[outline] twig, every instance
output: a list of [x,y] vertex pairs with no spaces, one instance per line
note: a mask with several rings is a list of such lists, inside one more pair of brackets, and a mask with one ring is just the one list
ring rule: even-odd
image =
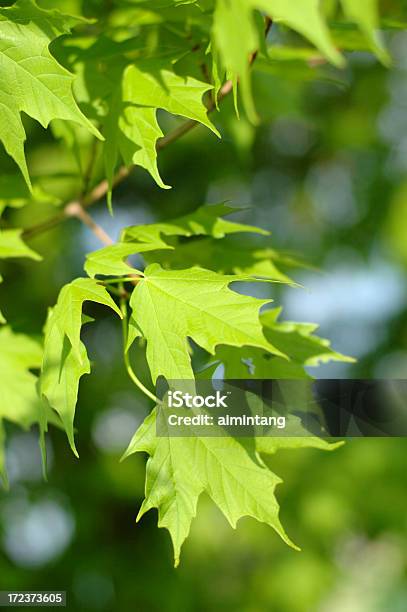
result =
[[81,222],[91,229],[94,234],[103,244],[108,246],[114,244],[114,242],[111,237],[107,234],[103,228],[97,224],[87,212],[79,201],[75,202],[72,202],[67,205],[64,210],[66,217],[74,217],[78,218]]

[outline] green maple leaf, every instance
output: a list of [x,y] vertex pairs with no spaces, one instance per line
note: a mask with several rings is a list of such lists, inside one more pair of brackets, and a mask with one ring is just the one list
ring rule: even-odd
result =
[[60,200],[44,192],[38,184],[33,184],[31,192],[20,172],[15,174],[3,174],[0,178],[0,217],[6,207],[16,208],[21,208],[30,203],[34,203],[39,202],[43,203],[58,204]]
[[228,288],[231,282],[249,279],[245,276],[223,275],[199,268],[175,271],[166,271],[157,264],[153,264],[148,267],[132,293],[130,304],[133,312],[130,321],[129,333],[130,343],[141,334],[147,341],[147,358],[153,381],[161,375],[170,380],[194,378],[189,355],[187,337],[191,338],[201,347],[213,354],[217,345],[224,344],[235,346],[256,346],[273,354],[284,355],[265,339],[259,319],[259,311],[262,306],[270,302],[238,294]]
[[358,2],[350,0],[340,0],[346,17],[351,21],[357,24],[369,43],[372,50],[383,63],[389,65],[390,59],[388,52],[385,47],[379,31],[380,25],[378,0],[358,0]]
[[157,238],[158,241],[144,244],[126,243],[117,243],[98,250],[87,255],[84,268],[87,274],[91,277],[98,275],[109,276],[125,276],[138,275],[142,273],[124,261],[128,257],[137,253],[143,253],[160,249],[169,249],[173,248]]
[[202,99],[205,93],[212,89],[212,85],[190,76],[181,76],[174,71],[174,66],[165,60],[153,59],[138,62],[125,68],[118,88],[111,98],[111,107],[106,123],[105,167],[110,187],[112,184],[114,171],[120,154],[126,165],[139,165],[148,171],[160,187],[169,188],[161,179],[157,165],[157,141],[163,134],[156,118],[157,109],[162,109],[172,114],[182,116],[201,123],[219,136],[219,133],[207,117],[207,110]]
[[274,249],[266,248],[260,248],[246,243],[242,244],[233,239],[229,240],[227,238],[220,240],[209,238],[202,239],[179,243],[171,250],[160,251],[145,255],[145,260],[161,263],[164,267],[174,269],[184,268],[188,265],[195,265],[222,273],[246,274],[250,276],[267,279],[286,284],[295,285],[294,281],[280,269],[280,265],[291,267],[300,267],[301,263],[286,257]]
[[0,115],[0,137],[7,151],[17,163],[30,186],[30,181],[24,153],[25,132],[21,118],[22,111],[41,123],[46,128],[52,119],[70,120],[78,123],[100,138],[99,132],[80,111],[72,94],[72,75],[58,63],[49,50],[50,43],[58,37],[69,32],[71,26],[76,24],[79,20],[60,13],[56,10],[49,11],[39,8],[33,0],[18,0],[12,7],[0,8],[0,77],[1,81],[0,104],[2,111]]
[[[229,77],[236,83],[238,79],[246,112],[250,120],[255,122],[257,118],[251,92],[249,61],[250,55],[261,48],[264,24],[260,28],[254,12],[256,9],[264,11],[268,15],[277,23],[281,23],[297,31],[310,41],[335,65],[343,65],[344,60],[333,44],[329,31],[322,14],[319,0],[297,0],[291,3],[284,0],[217,0],[213,20],[212,39],[215,52],[215,60],[220,57],[221,63]],[[218,66],[215,72],[219,72]]]
[[313,323],[281,322],[278,319],[281,313],[282,308],[276,308],[261,314],[261,320],[264,330],[265,336],[285,353],[289,356],[292,361],[308,366],[315,366],[332,361],[337,361],[351,363],[355,363],[354,359],[337,352],[331,347],[329,340],[316,336],[314,332],[318,329],[318,325]]
[[[170,221],[147,225],[140,225],[127,228],[122,233],[122,242],[103,248],[88,255],[85,265],[85,270],[89,276],[93,277],[97,275],[113,276],[132,275],[140,273],[123,260],[131,255],[142,253],[146,261],[167,261],[164,251],[173,251],[175,247],[164,242],[163,237],[168,236],[190,237],[194,236],[209,235],[218,239],[230,234],[245,232],[251,232],[268,236],[268,232],[259,228],[243,224],[232,222],[222,218],[222,215],[227,215],[237,211],[237,209],[222,203],[217,205],[203,206],[191,213]],[[187,262],[184,257],[182,266],[200,263],[192,258]],[[270,271],[272,265],[270,261],[270,265],[264,264],[264,271]],[[199,251],[204,256],[206,245]],[[176,252],[183,249],[177,245]],[[203,262],[202,267],[211,267]],[[281,274],[279,280],[283,279]]]
[[261,314],[260,319],[266,339],[283,353],[288,356],[289,360],[283,359],[277,356],[273,356],[261,349],[247,347],[237,350],[232,347],[218,347],[216,351],[215,364],[222,363],[225,369],[225,378],[234,379],[245,379],[249,378],[260,379],[296,379],[311,378],[303,366],[315,366],[333,361],[349,363],[354,363],[354,359],[337,352],[330,345],[328,340],[315,335],[318,324],[278,321],[282,308],[273,308]]
[[59,415],[66,431],[69,442],[73,451],[77,456],[77,451],[75,446],[73,424],[78,392],[79,381],[82,376],[90,372],[90,365],[85,347],[79,338],[82,324],[82,309],[84,301],[92,301],[109,307],[121,317],[121,312],[105,289],[94,280],[80,278],[63,287],[59,295],[57,303],[49,314],[45,328],[44,352],[40,380],[40,394],[46,398],[49,404]]
[[171,188],[163,182],[158,169],[156,143],[163,135],[156,116],[157,108],[147,108],[125,105],[118,93],[112,101],[104,132],[106,138],[105,157],[104,155],[107,179],[112,190],[115,169],[120,156],[126,166],[135,165],[146,169],[161,188],[166,189]]
[[126,457],[136,452],[146,452],[150,456],[147,465],[145,498],[138,516],[138,521],[150,508],[158,508],[158,526],[168,528],[173,542],[175,565],[179,563],[180,549],[189,532],[192,519],[195,517],[199,497],[205,490],[234,528],[240,517],[250,516],[273,527],[286,543],[296,548],[285,532],[278,517],[279,507],[273,491],[282,480],[267,468],[251,443],[246,441],[239,441],[222,433],[223,437],[196,437],[191,430],[191,437],[157,437],[155,424],[156,414],[154,410],[146,419],[134,436],[125,454]]
[[160,251],[151,248],[151,254],[145,251],[144,259],[149,262],[158,262],[169,268],[182,268],[193,265],[214,270],[223,273],[245,274],[291,284],[296,284],[278,268],[278,264],[291,267],[298,267],[305,265],[290,257],[269,248],[262,248],[233,241],[233,235],[241,232],[252,233],[268,236],[269,232],[254,226],[233,222],[222,218],[239,210],[224,203],[215,205],[203,206],[191,213],[169,221],[147,225],[140,225],[127,228],[122,232],[122,240],[156,244],[159,250],[159,241],[167,236],[186,238],[208,236],[212,238],[172,243],[173,248]]
[[221,363],[224,368],[224,374],[225,378],[234,379],[248,379],[252,378],[257,379],[300,379],[309,378],[304,368],[303,364],[290,360],[283,359],[276,356],[272,356],[263,350],[250,347],[243,347],[239,349],[226,346],[221,346],[216,349],[215,357],[215,361],[211,360],[208,366],[199,374],[200,378],[209,378]]
[[[311,381],[311,376],[305,371],[304,366],[314,366],[331,361],[354,362],[352,358],[342,355],[331,348],[328,340],[318,337],[314,333],[318,326],[310,323],[280,322],[278,320],[282,308],[276,308],[263,313],[260,317],[266,338],[287,354],[289,361],[270,355],[263,350],[246,347],[240,350],[230,347],[219,347],[216,352],[216,362],[199,374],[200,378],[212,377],[215,369],[219,364],[224,364],[224,379],[265,379],[299,381],[296,385],[281,386],[287,406],[305,406],[312,400],[312,390],[306,380]],[[256,437],[256,447],[259,452],[273,455],[278,449],[311,448],[326,450],[333,450],[344,444],[340,442],[332,444],[324,439],[310,434],[301,424],[300,420],[291,413],[288,426],[292,428],[292,438],[289,434],[291,429],[286,428],[284,436],[266,436]]]
[[224,203],[212,205],[205,205],[186,215],[164,222],[146,225],[140,225],[126,228],[123,232],[122,237],[122,241],[153,242],[158,242],[162,235],[169,236],[182,236],[186,237],[207,235],[217,238],[222,238],[229,234],[244,232],[251,232],[269,236],[269,232],[260,228],[239,223],[232,222],[222,218],[240,210]]
[[[298,410],[300,406],[309,406],[313,398],[310,381],[297,381],[294,386],[292,379],[288,386],[283,383],[279,383],[279,391],[283,394],[285,406],[288,411],[286,415],[286,425],[284,429],[284,436],[275,435],[274,431],[267,432],[263,432],[263,435],[258,435],[254,437],[255,446],[257,451],[265,455],[274,455],[278,450],[285,449],[312,448],[321,450],[332,451],[344,445],[343,441],[332,443],[321,437],[313,435],[306,428],[299,417],[292,413],[291,409]],[[264,413],[265,407],[262,398],[252,393],[246,393],[247,401],[253,414],[267,414],[267,406]],[[318,406],[315,406],[315,416],[318,416]]]
[[7,485],[7,480],[4,459],[4,446],[5,434],[3,420],[11,421],[26,430],[33,425],[48,420],[55,422],[55,418],[51,413],[46,411],[39,397],[36,388],[38,377],[29,370],[40,368],[42,357],[42,348],[39,343],[22,334],[16,334],[8,327],[3,327],[0,331],[0,385],[1,391],[0,414],[0,475],[3,479],[4,484]]
[[[21,238],[22,230],[18,229],[19,230],[0,230],[0,259],[27,257],[38,261],[43,258],[26,245]],[[4,324],[6,321],[0,310],[0,324]],[[2,278],[0,275],[0,283],[2,282]]]
[[[312,399],[312,391],[308,381],[313,380],[303,366],[314,366],[332,361],[353,363],[354,359],[338,353],[331,348],[329,341],[313,334],[318,326],[310,323],[283,322],[277,321],[281,313],[281,307],[262,313],[260,317],[266,338],[281,350],[285,352],[290,360],[288,361],[277,356],[271,356],[263,350],[250,347],[236,348],[224,346],[218,347],[216,351],[216,361],[199,374],[199,378],[211,378],[219,364],[224,364],[224,379],[265,379],[299,381],[296,385],[289,384],[281,389],[287,406],[294,406],[297,410],[300,405],[306,406]],[[302,425],[300,419],[291,414],[284,436],[260,436],[255,438],[256,450],[266,454],[274,454],[278,449],[311,448],[326,450],[333,450],[343,445],[343,441],[333,444],[320,437],[311,435]],[[292,437],[289,435],[291,426]]]
[[[276,485],[281,481],[261,459],[261,455],[272,455],[279,449],[312,448],[331,451],[341,446],[342,442],[331,444],[325,439],[309,435],[298,417],[290,415],[287,432],[293,431],[292,436],[257,436],[252,439],[238,440],[220,431],[218,437],[196,437],[191,427],[189,437],[156,436],[156,409],[147,418],[134,436],[124,456],[128,456],[136,452],[146,452],[149,456],[147,464],[145,495],[137,520],[153,507],[158,509],[158,526],[167,528],[170,533],[174,549],[175,565],[179,563],[181,547],[189,533],[191,523],[196,514],[199,496],[205,491],[219,507],[234,528],[239,517],[248,515],[266,523],[273,527],[286,543],[292,545],[278,519],[279,508],[274,492]],[[281,323],[277,321],[281,309],[274,309],[261,315],[266,337],[271,333],[271,339],[292,358],[292,363],[274,356],[266,362],[264,349],[247,348],[248,355],[255,363],[257,376],[259,363],[261,368],[260,377],[268,378],[277,371],[270,368],[270,362],[277,361],[287,364],[290,369],[282,373],[281,378],[308,378],[303,365],[330,359],[348,361],[349,359],[333,351],[326,340],[313,336],[316,326],[311,324]],[[216,350],[216,355],[226,355],[226,378],[249,378],[247,367],[243,367],[245,350],[222,346]],[[172,333],[178,338],[186,333],[176,325],[178,320],[175,307],[175,318],[168,317],[169,329],[165,323],[163,330],[164,337]],[[147,311],[155,311],[156,305],[139,302],[135,312]],[[196,302],[200,302],[204,312],[210,302],[206,296],[204,300],[198,291]],[[177,299],[184,301],[186,290],[177,291]],[[232,365],[238,361],[242,367],[235,370]],[[193,284],[189,289],[190,295],[197,291]],[[170,300],[165,305],[171,313]],[[285,398],[289,405],[290,395]],[[252,401],[261,401],[254,396]],[[268,372],[264,366],[268,362]]]
[[217,0],[213,18],[214,20],[212,32],[215,62],[215,76],[219,73],[218,61],[219,57],[228,77],[236,83],[239,77],[243,101],[247,115],[254,122],[257,118],[251,91],[249,59],[250,55],[258,49],[260,38],[254,17],[252,4],[246,0]]
[[329,451],[335,450],[343,446],[345,442],[341,441],[332,443],[321,437],[309,435],[311,434],[304,429],[299,418],[291,415],[289,426],[292,426],[292,438],[288,426],[284,436],[268,436],[256,437],[256,448],[258,452],[267,455],[273,455],[279,450],[285,449],[290,450],[304,448],[310,448]]
[[203,124],[216,134],[220,135],[207,116],[207,110],[202,101],[202,96],[213,88],[207,83],[188,76],[183,76],[176,73],[173,66],[164,61],[152,58],[127,67],[123,77],[123,86],[125,102],[136,105],[163,109],[172,114],[184,116]]
[[14,258],[27,257],[38,261],[43,258],[26,245],[21,238],[22,232],[21,228],[16,230],[0,230],[0,259],[7,258]]
[[344,66],[344,60],[340,53],[335,47],[332,40],[322,12],[321,4],[319,0],[298,0],[295,2],[287,2],[284,0],[249,0],[253,7],[266,11],[271,16],[276,23],[281,23],[298,32],[316,46],[331,63],[340,66]]
[[[256,10],[260,10],[272,18],[275,23],[280,23],[296,31],[312,43],[333,64],[342,67],[345,60],[334,44],[323,14],[320,0],[297,0],[291,3],[284,0],[217,0],[213,18],[212,38],[216,89],[220,90],[219,61],[230,79],[239,84],[245,109],[250,120],[255,122],[257,118],[251,93],[249,59],[252,54],[261,47],[263,34],[256,19]],[[365,35],[372,49],[383,63],[389,63],[389,56],[378,31],[380,23],[377,0],[362,0],[358,2],[351,0],[341,0],[345,16],[356,24]]]

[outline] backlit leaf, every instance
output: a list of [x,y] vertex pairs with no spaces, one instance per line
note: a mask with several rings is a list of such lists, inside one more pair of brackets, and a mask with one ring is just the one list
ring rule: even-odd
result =
[[44,353],[40,381],[40,393],[60,416],[73,452],[77,455],[74,439],[73,423],[78,392],[79,381],[83,374],[90,373],[90,365],[85,347],[80,338],[82,322],[82,306],[85,301],[92,301],[109,307],[121,317],[121,312],[105,289],[94,280],[80,278],[63,287],[59,295],[57,303],[54,308],[50,310],[45,329]]
[[379,30],[380,24],[378,0],[359,0],[356,2],[352,0],[341,0],[344,12],[347,18],[357,24],[366,37],[372,49],[383,63],[388,64],[390,60],[389,55],[385,47]]
[[203,95],[212,89],[211,85],[190,76],[181,76],[176,73],[173,66],[166,61],[155,59],[141,62],[127,66],[123,72],[122,79],[112,97],[110,112],[107,119],[106,128],[105,166],[110,185],[112,185],[113,174],[120,154],[126,165],[134,164],[145,168],[152,176],[160,187],[167,188],[160,176],[157,165],[157,154],[156,147],[157,141],[163,134],[157,121],[156,114],[159,109],[194,120],[204,125],[218,135],[218,131],[207,117],[207,109],[203,102]]
[[273,491],[282,480],[267,469],[250,442],[238,441],[230,436],[218,437],[195,437],[191,429],[191,437],[156,437],[155,410],[146,419],[134,436],[126,452],[125,457],[140,451],[148,453],[145,498],[139,513],[138,520],[151,508],[158,508],[158,526],[168,528],[173,542],[175,565],[179,563],[180,549],[189,532],[191,523],[196,514],[197,505],[200,495],[205,491],[220,509],[234,529],[240,517],[250,516],[273,527],[286,543],[296,548],[285,532],[279,520],[279,507]]
[[126,228],[123,232],[122,237],[122,241],[153,242],[157,242],[162,239],[162,235],[169,236],[183,236],[187,237],[207,235],[216,238],[222,238],[227,235],[242,232],[251,232],[266,235],[270,234],[266,230],[248,225],[239,223],[232,222],[223,218],[223,217],[240,210],[224,203],[213,205],[200,207],[191,213],[169,221],[147,225],[140,225]]
[[14,258],[27,257],[38,261],[42,259],[41,256],[27,246],[23,241],[21,237],[22,233],[22,230],[0,230],[0,259],[7,258]]
[[7,479],[5,466],[4,443],[5,439],[4,420],[9,421],[27,430],[33,425],[50,419],[55,420],[46,410],[38,395],[36,387],[38,378],[30,369],[39,369],[42,357],[42,346],[26,335],[14,333],[9,327],[3,327],[0,331],[0,387],[1,391],[0,412],[0,475],[7,486]]
[[49,11],[39,8],[33,0],[18,0],[12,7],[0,8],[0,78],[1,82],[0,103],[2,110],[0,117],[0,137],[7,151],[20,167],[26,181],[31,185],[24,153],[25,132],[20,113],[24,112],[46,127],[53,118],[75,121],[99,137],[98,131],[80,111],[72,94],[72,75],[58,63],[49,51],[49,44],[58,37],[69,32],[70,28],[81,20],[64,15],[56,10]]
[[147,340],[147,359],[154,383],[161,374],[168,379],[194,379],[188,349],[187,337],[191,338],[200,346],[210,353],[214,353],[216,346],[222,344],[237,346],[251,345],[259,347],[272,354],[284,355],[264,338],[259,319],[259,309],[271,300],[261,300],[236,293],[228,288],[231,282],[248,279],[244,276],[221,275],[197,267],[185,270],[173,271],[165,271],[157,264],[152,264],[145,271],[144,277],[140,279],[131,296],[130,303],[133,312],[130,322],[130,337],[141,335]]

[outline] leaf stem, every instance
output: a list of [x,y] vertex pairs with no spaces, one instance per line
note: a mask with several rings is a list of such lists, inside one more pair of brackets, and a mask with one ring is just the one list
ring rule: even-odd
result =
[[108,285],[106,285],[106,286],[108,290],[109,291],[115,295],[122,298],[128,297],[128,293],[123,289],[123,291],[115,287]]
[[120,302],[121,309],[123,316],[122,322],[123,340],[123,355],[125,367],[128,374],[133,383],[148,397],[157,404],[160,403],[158,399],[139,379],[133,369],[130,362],[129,354],[127,348],[127,339],[128,335],[127,330],[128,319],[127,304],[126,300],[122,298]]
[[126,277],[114,278],[104,281],[98,281],[101,283],[99,284],[108,285],[127,282],[132,283],[136,280],[140,280],[140,277],[144,276],[142,272],[135,269],[135,275],[133,276]]

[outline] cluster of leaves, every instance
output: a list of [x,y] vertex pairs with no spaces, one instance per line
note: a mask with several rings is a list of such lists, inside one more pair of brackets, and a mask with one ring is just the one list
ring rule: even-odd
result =
[[[372,49],[383,62],[389,59],[378,31],[380,22],[376,0],[355,3],[348,0],[340,0],[341,13],[335,1],[326,3],[325,13],[317,0],[300,0],[293,4],[278,0],[198,0],[183,2],[168,0],[114,2],[110,13],[103,5],[98,23],[52,11],[39,8],[33,0],[19,0],[11,7],[0,9],[0,45],[3,113],[0,120],[0,137],[7,151],[15,159],[29,185],[30,181],[24,153],[25,133],[21,117],[23,111],[46,127],[52,121],[56,133],[71,143],[76,137],[76,125],[86,129],[95,137],[104,139],[104,163],[107,177],[112,187],[115,168],[120,160],[145,168],[161,187],[166,187],[158,172],[156,145],[163,133],[157,121],[157,110],[161,110],[197,121],[220,135],[206,115],[212,104],[216,104],[226,77],[234,84],[236,98],[239,87],[246,112],[253,121],[256,117],[250,83],[250,58],[259,53],[263,61],[273,63],[277,47],[264,41],[264,14],[276,24],[285,26],[300,34],[315,46],[314,59],[322,56],[337,66],[343,66],[345,60],[338,47],[349,48],[349,31],[352,35],[351,49]],[[302,46],[294,49],[284,48],[287,59],[304,58]],[[211,91],[212,102],[204,104],[203,95]],[[336,20],[331,32],[328,27],[327,18]]]
[[[278,322],[278,310],[268,310],[259,316],[260,309],[269,302],[237,293],[229,288],[231,282],[260,280],[254,276],[262,266],[264,280],[285,282],[268,250],[256,249],[256,253],[263,252],[262,258],[253,260],[250,250],[246,259],[242,256],[245,272],[227,274],[226,270],[235,268],[232,249],[230,259],[220,245],[211,252],[221,254],[221,258],[211,257],[210,270],[190,265],[202,252],[201,242],[223,244],[232,234],[246,232],[266,233],[262,230],[229,221],[219,216],[234,210],[224,204],[199,208],[195,213],[164,223],[125,228],[120,242],[89,254],[84,267],[90,278],[79,278],[62,288],[56,305],[49,313],[46,325],[38,397],[35,391],[36,379],[30,372],[32,397],[36,397],[37,405],[30,404],[30,415],[38,414],[42,442],[49,420],[49,413],[59,416],[73,451],[77,454],[74,439],[74,418],[80,378],[91,371],[86,349],[80,338],[82,324],[89,321],[82,313],[83,302],[90,301],[110,307],[123,321],[124,360],[131,375],[141,389],[146,389],[131,368],[129,354],[133,343],[141,338],[146,345],[146,356],[153,383],[160,375],[169,380],[194,378],[189,338],[207,352],[208,366],[223,364],[229,378],[269,377],[294,378],[307,376],[303,365],[315,365],[320,361],[348,359],[331,349],[328,342],[313,335],[315,325]],[[154,410],[135,434],[125,456],[141,450],[150,454],[147,468],[146,497],[139,516],[152,507],[159,509],[159,525],[169,528],[173,540],[176,564],[184,540],[187,536],[200,494],[206,490],[233,526],[241,516],[250,515],[271,525],[290,544],[278,518],[278,504],[274,496],[274,490],[280,479],[268,469],[260,454],[271,454],[281,447],[313,446],[324,449],[336,448],[318,438],[256,439],[257,448],[249,448],[225,432],[221,438],[165,438],[155,436],[155,414]],[[143,255],[146,263],[156,257],[165,261],[163,253],[176,251],[179,240],[185,247],[186,259],[182,261],[182,248],[178,252],[177,266],[169,268],[154,262],[137,271],[124,260],[134,254]],[[119,280],[121,285],[122,309],[118,308],[108,291],[115,292]],[[128,316],[126,294],[130,287],[131,293],[128,301],[132,313]],[[190,465],[194,465],[194,479],[191,480]]]
[[[162,375],[168,380],[193,379],[190,339],[207,352],[209,363],[215,357],[215,365],[224,364],[229,378],[270,377],[285,378],[306,376],[304,366],[332,359],[348,360],[330,348],[329,343],[313,335],[315,326],[278,322],[276,311],[269,310],[259,317],[259,310],[269,302],[237,293],[229,288],[230,282],[255,281],[250,256],[246,259],[245,273],[225,273],[223,269],[233,267],[233,259],[227,259],[227,251],[220,260],[212,259],[210,270],[191,265],[202,250],[200,238],[222,244],[226,237],[239,232],[254,232],[265,234],[263,230],[228,221],[218,216],[234,210],[224,205],[200,208],[194,213],[170,222],[125,228],[120,242],[90,254],[84,268],[92,278],[76,280],[64,287],[46,325],[44,353],[40,383],[40,393],[61,418],[74,453],[73,423],[80,376],[90,371],[85,346],[80,341],[83,302],[89,300],[109,306],[123,318],[125,362],[137,384],[136,374],[131,370],[128,354],[133,343],[140,338],[146,345],[146,357],[153,383]],[[220,439],[155,437],[155,414],[154,410],[135,435],[125,455],[144,450],[151,456],[147,468],[146,498],[139,516],[152,507],[159,508],[159,525],[169,528],[173,541],[176,561],[196,510],[199,495],[206,490],[234,527],[238,518],[247,514],[270,524],[290,544],[278,520],[278,505],[273,492],[280,479],[265,466],[259,453],[272,454],[281,443],[270,438],[258,442],[261,449],[249,449],[225,432]],[[184,262],[179,254],[180,269],[166,268],[155,262],[137,271],[123,260],[138,253],[150,261],[156,253],[177,251],[176,239],[189,247]],[[129,318],[124,298],[121,312],[96,277],[103,277],[107,288],[114,286],[120,278],[131,289]],[[317,438],[284,438],[285,446],[315,446],[328,449],[333,447]],[[266,270],[269,259],[260,260]],[[250,374],[246,365],[249,361],[251,365]],[[191,480],[191,464],[195,476]],[[174,244],[166,243],[170,237]]]
[[[113,1],[109,10],[94,8],[93,20],[41,8],[32,0],[18,0],[12,7],[0,8],[0,59],[1,90],[0,140],[21,171],[28,188],[5,178],[0,207],[18,207],[33,199],[53,198],[32,183],[24,152],[25,132],[21,112],[53,131],[78,158],[78,182],[89,183],[77,143],[85,139],[91,150],[99,140],[109,205],[120,165],[144,167],[160,187],[167,188],[158,170],[157,151],[166,142],[156,114],[171,126],[172,114],[187,119],[180,132],[198,123],[220,136],[209,116],[232,88],[237,111],[240,97],[249,120],[258,121],[252,94],[251,69],[270,69],[294,60],[304,62],[310,71],[314,62],[328,61],[339,67],[345,63],[339,48],[370,49],[385,63],[389,60],[378,30],[380,23],[376,0],[326,2],[322,10],[319,0],[147,0]],[[252,233],[265,236],[268,232],[223,219],[234,210],[223,203],[168,222],[124,228],[119,242],[89,255],[84,266],[88,277],[77,279],[62,288],[56,305],[48,312],[43,346],[5,326],[0,333],[2,402],[0,408],[0,470],[5,478],[2,420],[10,420],[26,428],[37,422],[43,449],[48,422],[64,427],[75,454],[74,417],[80,378],[90,372],[90,362],[80,336],[82,324],[90,321],[82,312],[83,302],[96,302],[113,310],[123,320],[124,364],[139,389],[154,397],[133,371],[129,357],[134,342],[144,342],[152,384],[161,376],[170,379],[193,379],[195,374],[191,357],[198,346],[205,353],[208,365],[223,365],[229,378],[299,378],[307,376],[304,366],[332,359],[347,359],[330,348],[329,343],[314,335],[315,326],[278,321],[279,309],[265,309],[271,300],[259,300],[231,289],[231,283],[266,281],[294,284],[285,270],[296,263],[262,242],[235,243],[234,233]],[[136,433],[126,454],[141,451],[148,453],[146,498],[139,515],[151,508],[159,508],[159,524],[170,529],[177,562],[201,493],[208,492],[233,526],[245,514],[270,524],[290,544],[279,521],[274,490],[279,480],[266,465],[261,455],[272,454],[282,443],[271,439],[255,440],[250,448],[227,435],[215,441],[196,438],[183,439],[155,438],[154,410]],[[41,258],[22,241],[20,229],[0,229],[0,258],[15,257]],[[333,449],[319,439],[284,439],[285,446],[307,445]],[[136,271],[126,260],[137,253],[144,263]],[[284,34],[290,44],[274,44]]]

